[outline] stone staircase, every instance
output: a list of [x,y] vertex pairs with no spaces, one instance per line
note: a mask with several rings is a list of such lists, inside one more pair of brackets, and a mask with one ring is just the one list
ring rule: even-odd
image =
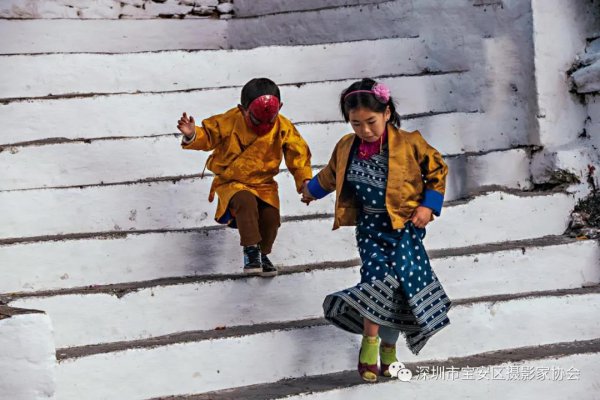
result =
[[[271,11],[251,1],[239,0],[234,20],[69,20],[65,32],[85,27],[76,41],[32,34],[55,24],[56,20],[1,20],[0,32],[17,32],[0,56],[0,210],[0,344],[7,324],[49,330],[52,325],[57,366],[49,372],[55,399],[354,399],[429,396],[435,398],[527,397],[597,399],[600,392],[600,252],[597,241],[572,239],[563,235],[578,195],[561,188],[546,190],[532,184],[530,161],[543,144],[536,132],[536,123],[530,1],[502,1],[323,1],[321,8],[308,1],[279,1]],[[415,372],[421,367],[492,367],[577,370],[577,379],[418,379],[365,386],[355,374],[359,338],[331,326],[322,317],[321,302],[328,293],[354,284],[359,278],[359,260],[351,227],[332,232],[333,195],[306,208],[295,192],[290,174],[283,169],[279,177],[283,221],[272,258],[282,271],[274,280],[243,276],[237,232],[214,224],[214,205],[206,202],[211,177],[199,178],[207,153],[181,151],[174,126],[183,110],[200,119],[237,105],[241,85],[255,76],[268,76],[282,86],[283,114],[295,122],[311,147],[315,172],[326,163],[337,139],[349,130],[337,111],[337,96],[349,83],[366,75],[385,81],[397,99],[405,130],[418,129],[444,156],[450,169],[443,216],[429,226],[426,241],[433,266],[454,304],[450,313],[451,327],[438,333],[416,358],[399,341],[399,357]],[[176,37],[171,43],[151,28],[168,22]],[[52,398],[51,390],[21,397],[15,389],[10,398]],[[127,30],[134,39],[121,44],[116,37]],[[97,31],[107,32],[105,40],[89,41]],[[365,14],[378,23],[365,25]],[[142,40],[144,22],[150,34]],[[195,43],[196,32],[208,32]]]

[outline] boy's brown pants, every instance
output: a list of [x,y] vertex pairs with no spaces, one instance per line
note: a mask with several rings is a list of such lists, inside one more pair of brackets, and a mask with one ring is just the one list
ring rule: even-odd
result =
[[278,209],[261,200],[251,193],[247,191],[241,191],[233,195],[229,203],[229,209],[235,217],[240,236],[240,244],[243,246],[249,246],[259,244],[261,251],[265,254],[269,254],[277,234],[280,223],[280,215]]

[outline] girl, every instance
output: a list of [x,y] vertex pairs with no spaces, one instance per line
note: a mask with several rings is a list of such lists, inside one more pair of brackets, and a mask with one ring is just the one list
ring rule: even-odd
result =
[[[426,142],[418,131],[408,132],[399,129],[400,119],[387,87],[370,79],[364,79],[351,85],[341,94],[340,105],[345,121],[350,122],[354,132],[343,137],[336,145],[328,165],[303,188],[303,200],[306,204],[335,190],[336,196],[334,230],[341,226],[355,225],[358,249],[362,262],[360,283],[353,287],[327,295],[323,305],[326,319],[346,331],[363,334],[358,366],[359,375],[367,382],[376,382],[378,374],[389,377],[389,365],[396,361],[396,342],[401,331],[405,337],[409,348],[415,355],[421,350],[431,336],[449,324],[447,313],[452,304],[432,269],[422,242],[425,235],[425,227],[433,218],[432,214],[440,215],[445,189],[445,179],[448,171],[440,153]],[[377,369],[379,355],[382,368]]]

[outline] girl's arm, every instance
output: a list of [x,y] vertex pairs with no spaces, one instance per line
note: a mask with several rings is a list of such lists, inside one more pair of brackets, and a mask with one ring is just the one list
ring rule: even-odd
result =
[[448,168],[439,151],[427,143],[419,131],[413,131],[411,136],[416,158],[421,170],[425,183],[425,188],[421,205],[431,209],[436,216],[440,216],[443,203],[446,183],[446,179],[448,172]]
[[315,199],[319,199],[336,190],[336,173],[337,151],[337,144],[333,151],[330,159],[328,163],[315,177],[310,180],[306,186],[306,188],[310,195]]

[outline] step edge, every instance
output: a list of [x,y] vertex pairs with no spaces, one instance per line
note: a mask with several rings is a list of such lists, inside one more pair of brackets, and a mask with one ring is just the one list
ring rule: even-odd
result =
[[[259,49],[268,49],[275,48],[288,49],[292,47],[320,47],[324,45],[343,45],[349,43],[364,43],[384,41],[418,41],[421,36],[398,36],[396,37],[391,37],[372,39],[363,39],[346,42],[337,42],[313,44],[301,44],[293,46],[285,45],[270,45],[251,48],[242,48],[238,49],[230,48],[185,49],[146,50],[127,52],[118,52],[114,53],[108,52],[55,52],[15,53],[0,53],[0,58],[25,57],[69,56],[73,55],[77,56],[86,55],[98,56],[117,57],[132,55],[133,56],[163,53],[169,53],[166,55],[173,56],[170,53],[209,53],[216,52],[229,53],[250,52]],[[23,21],[21,20],[37,21],[41,20],[36,18],[26,19],[14,18],[13,20]],[[4,18],[0,18],[0,22],[8,19]],[[45,21],[52,19],[42,19]]]
[[[136,349],[151,349],[165,346],[209,340],[214,340],[254,335],[276,331],[285,331],[331,325],[325,318],[311,318],[302,320],[282,322],[273,322],[249,325],[244,325],[229,327],[223,327],[213,330],[189,331],[143,339],[60,348],[56,350],[56,357],[58,361],[70,360],[102,354],[121,352]],[[600,283],[596,285],[572,289],[562,289],[545,291],[521,293],[513,295],[503,295],[480,297],[471,299],[453,300],[452,307],[469,307],[477,303],[486,302],[507,302],[529,298],[557,297],[593,294],[600,294]]]
[[[288,396],[316,393],[322,393],[339,389],[370,385],[361,381],[354,370],[326,374],[286,379],[275,382],[227,389],[198,394],[155,397],[147,400],[232,400],[242,398],[246,400],[269,400],[282,399]],[[475,368],[498,365],[508,363],[517,363],[550,359],[555,359],[577,355],[600,353],[600,338],[568,342],[561,342],[535,346],[518,347],[487,352],[461,357],[453,357],[443,360],[434,360],[418,362],[405,362],[405,366],[412,372],[414,377],[420,368],[439,368],[443,370],[450,367],[459,368],[468,367]],[[391,378],[379,382],[381,383],[392,382]]]
[[[214,178],[214,173],[209,171],[203,174],[199,173],[191,174],[152,176],[143,177],[133,180],[124,180],[118,181],[102,180],[98,182],[73,184],[52,186],[40,186],[5,189],[0,189],[0,195],[5,193],[56,190],[98,188],[117,186],[143,185],[151,183],[155,183],[159,184],[165,182],[175,183],[181,181],[191,181],[201,179],[204,177],[210,178]],[[496,149],[490,149],[479,151],[471,151],[462,153],[442,154],[444,161],[455,160],[463,160],[468,161],[493,154],[510,154],[523,152],[525,157],[531,159],[531,153],[538,147],[534,145],[517,145],[513,147]],[[494,188],[508,190],[518,188],[502,185],[482,185],[476,189],[480,191],[490,190]],[[320,170],[326,166],[326,164],[315,164],[310,167],[316,171]],[[280,168],[278,174],[290,173],[289,168]],[[112,141],[117,142],[130,139],[128,138],[120,138]],[[77,142],[61,143],[65,145],[74,144],[81,144]],[[148,137],[148,142],[152,139],[157,137]],[[0,146],[0,152],[4,151]]]
[[[204,227],[188,228],[166,229],[153,229],[118,231],[104,231],[32,236],[0,238],[0,247],[8,245],[30,243],[49,242],[71,240],[94,239],[107,239],[122,238],[131,235],[140,235],[154,233],[202,232],[219,229],[224,229],[224,226],[213,225]],[[573,197],[573,194],[568,192],[566,187],[560,186],[544,190],[534,190],[528,191],[509,188],[495,185],[485,187],[480,191],[476,191],[469,195],[463,198],[450,201],[444,203],[444,208],[459,206],[467,204],[477,199],[489,196],[495,193],[510,195],[521,198],[541,197],[552,196],[557,194],[561,194],[567,197]],[[333,217],[333,213],[323,213],[321,214],[315,214],[291,216],[282,217],[282,222],[289,222],[303,220],[309,220],[329,218]]]
[[[119,92],[81,92],[55,94],[42,96],[20,97],[0,97],[0,105],[7,105],[17,103],[22,103],[41,102],[63,100],[127,96],[146,95],[162,95],[184,93],[190,93],[231,89],[241,89],[243,85],[238,83],[237,85],[227,85],[211,87],[189,88],[182,89],[162,90],[129,91]],[[378,75],[372,78],[376,80],[404,78],[427,77],[445,75],[461,75],[470,72],[466,69],[449,69],[447,70],[425,70],[413,73],[387,74]],[[307,85],[314,85],[326,83],[354,81],[362,77],[349,77],[332,79],[316,80],[311,80],[299,82],[289,82],[278,84],[279,87],[301,87]]]
[[[83,295],[106,294],[113,295],[119,298],[138,291],[156,287],[165,287],[189,284],[214,283],[218,282],[242,280],[255,277],[241,273],[214,274],[160,278],[142,281],[124,282],[89,286],[81,286],[68,288],[0,293],[0,304],[11,302],[18,299],[50,297],[79,294]],[[580,243],[595,242],[600,245],[600,239],[590,239],[582,240],[563,235],[551,235],[537,238],[476,245],[464,247],[432,250],[427,253],[432,260],[456,257],[474,257],[478,255],[519,250],[525,252],[529,248],[547,248],[559,246],[568,246]],[[346,260],[293,265],[283,267],[279,267],[279,276],[293,275],[335,269],[346,269],[360,266],[360,257]]]

